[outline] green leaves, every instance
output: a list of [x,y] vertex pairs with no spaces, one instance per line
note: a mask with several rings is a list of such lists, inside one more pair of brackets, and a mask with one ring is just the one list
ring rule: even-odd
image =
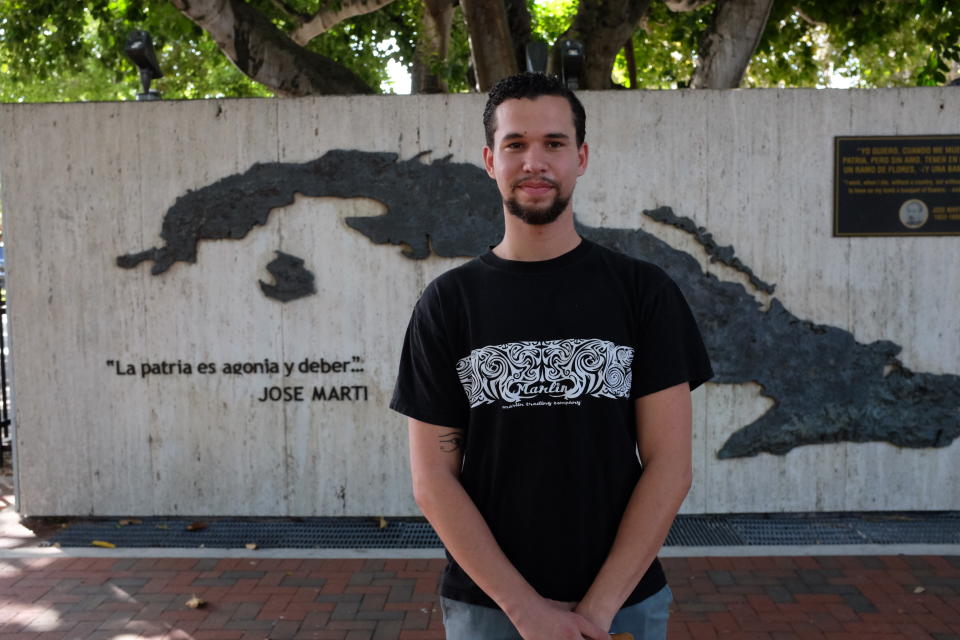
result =
[[[243,75],[231,64],[208,35],[165,0],[92,0],[83,3],[52,0],[0,0],[0,101],[130,100],[140,89],[136,70],[121,51],[128,33],[135,28],[150,32],[165,76],[152,85],[170,99],[221,97],[270,96],[271,92]],[[954,0],[777,0],[744,80],[745,87],[800,87],[827,86],[833,78],[844,77],[857,87],[941,85],[948,79],[951,65],[960,61],[960,12]],[[421,24],[421,0],[396,0],[380,10],[342,22],[309,43],[308,48],[329,57],[356,72],[369,86],[381,87],[388,78],[387,64],[395,63],[411,69]],[[654,0],[632,39],[640,87],[664,89],[686,87],[695,69],[699,43],[709,29],[715,2],[694,11],[674,13],[660,0]],[[551,44],[569,28],[582,5],[591,7],[602,0],[527,0],[534,36]],[[431,70],[443,76],[452,91],[468,91],[469,41],[460,10],[455,11],[450,53],[445,60],[429,60]],[[298,19],[317,11],[325,0],[245,0],[283,30],[290,32]],[[611,72],[615,81],[625,85],[626,62],[621,51]]]
[[800,12],[823,24],[810,27],[819,43],[818,57],[822,66],[836,69],[839,75],[849,77],[860,87],[943,85],[950,62],[960,61],[960,10],[948,0],[878,0],[874,2],[847,3],[824,0],[805,0],[797,5]]
[[[673,13],[661,2],[653,2],[646,18],[632,39],[637,70],[638,87],[656,89],[685,88],[693,74],[700,40],[709,27],[713,9],[712,5],[691,12]],[[626,86],[627,66],[622,50],[614,63],[613,78],[618,85]]]
[[142,28],[151,34],[164,77],[151,85],[169,98],[267,96],[272,94],[235,69],[206,34],[164,0],[129,1],[125,0],[95,0],[83,3],[65,3],[47,0],[27,3],[16,0],[0,0],[0,66],[6,70],[0,81],[0,101],[63,101],[132,100],[141,89],[137,69],[125,56],[123,49],[128,32]]

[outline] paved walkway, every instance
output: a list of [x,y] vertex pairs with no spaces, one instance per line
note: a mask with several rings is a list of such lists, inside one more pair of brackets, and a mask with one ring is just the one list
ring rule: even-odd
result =
[[[323,559],[8,557],[0,559],[0,640],[4,638],[169,638],[192,639],[303,638],[355,640],[440,640],[443,636],[435,593],[443,559]],[[960,640],[960,557],[912,556],[665,558],[664,563],[675,594],[670,639],[753,638],[759,639],[818,638],[841,640],[857,638]],[[195,610],[186,603],[195,596],[207,602]]]
[[[18,638],[68,639],[225,639],[438,640],[443,638],[436,593],[443,560],[400,550],[364,555],[317,550],[129,549],[40,549],[35,532],[25,527],[12,507],[13,497],[0,481],[0,567],[0,640]],[[690,553],[699,557],[667,557],[663,560],[675,597],[670,627],[670,640],[725,638],[846,640],[855,638],[960,640],[960,553],[955,545],[942,548],[950,555],[930,555],[930,549],[875,547],[865,550],[882,555],[806,555],[824,549],[764,548],[765,557],[729,557],[743,549],[703,551],[669,548],[669,554]],[[187,604],[195,597],[206,602],[197,609]],[[839,553],[861,554],[864,547]],[[915,555],[893,555],[903,550]]]

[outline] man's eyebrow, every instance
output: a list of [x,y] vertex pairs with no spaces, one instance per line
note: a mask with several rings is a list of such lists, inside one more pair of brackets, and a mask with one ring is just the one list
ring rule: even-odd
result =
[[[554,132],[545,134],[544,138],[557,139],[570,139],[570,136],[564,133],[560,132]],[[509,140],[527,137],[523,134],[518,132],[510,132],[503,136],[502,140]]]

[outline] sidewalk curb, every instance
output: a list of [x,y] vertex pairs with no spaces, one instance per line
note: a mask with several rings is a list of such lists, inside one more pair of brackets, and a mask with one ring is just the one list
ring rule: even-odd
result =
[[[123,548],[108,549],[91,547],[33,547],[16,549],[0,549],[0,559],[31,558],[223,558],[258,559],[433,559],[445,557],[443,549],[300,549],[294,548],[254,550],[223,548]],[[810,556],[960,556],[960,545],[902,544],[898,545],[827,545],[805,546],[737,546],[715,547],[663,547],[658,555],[662,558],[715,557],[783,557]]]

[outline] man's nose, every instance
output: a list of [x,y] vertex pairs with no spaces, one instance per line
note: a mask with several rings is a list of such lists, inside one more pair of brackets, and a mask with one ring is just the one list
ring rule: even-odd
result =
[[527,173],[543,173],[547,168],[547,159],[544,150],[532,146],[526,150],[524,157],[524,165],[523,170]]

